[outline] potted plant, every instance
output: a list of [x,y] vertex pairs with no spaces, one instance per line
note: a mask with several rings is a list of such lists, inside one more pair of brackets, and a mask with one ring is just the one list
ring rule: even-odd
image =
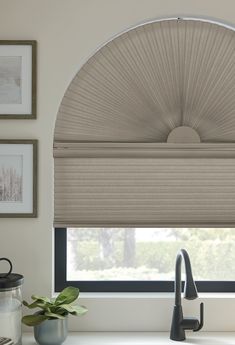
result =
[[67,287],[55,298],[42,297],[34,295],[31,297],[34,302],[30,304],[23,300],[23,304],[30,309],[39,308],[40,310],[32,315],[27,315],[22,318],[22,323],[28,326],[34,326],[34,337],[38,344],[43,345],[58,345],[63,343],[67,336],[68,330],[68,314],[77,315],[81,315],[86,314],[87,310],[84,306],[74,305],[71,304],[78,298],[79,294],[79,289],[72,287]]

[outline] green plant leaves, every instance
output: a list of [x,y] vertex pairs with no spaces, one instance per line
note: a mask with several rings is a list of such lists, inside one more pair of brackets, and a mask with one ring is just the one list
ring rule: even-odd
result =
[[34,302],[30,304],[26,301],[24,299],[23,304],[23,305],[29,308],[29,309],[33,309],[37,307],[38,307],[37,302]]
[[34,303],[29,304],[28,302],[24,301],[23,300],[23,305],[29,308],[29,309],[33,309],[39,307],[37,308],[45,309],[46,307],[51,305],[51,304],[39,302],[37,301],[32,302]]
[[73,314],[74,315],[82,315],[86,313],[87,312],[87,308],[83,306],[78,306],[80,305],[75,306],[63,304],[64,305],[60,305],[60,308],[65,310],[69,313]]
[[44,315],[38,315],[34,314],[36,315],[28,315],[23,317],[22,319],[22,323],[23,323],[28,326],[34,326],[38,325],[44,321],[48,319],[48,317]]
[[47,297],[32,295],[33,303],[29,304],[27,301],[23,301],[24,306],[30,309],[39,308],[42,310],[40,312],[33,315],[29,315],[22,318],[23,323],[29,326],[34,326],[39,324],[45,320],[56,319],[64,319],[68,314],[77,315],[82,315],[86,313],[87,309],[83,306],[74,306],[70,304],[77,299],[79,295],[79,289],[72,287],[67,287],[58,295],[56,299],[50,299]]
[[52,301],[47,297],[39,296],[35,295],[33,295],[30,297],[34,300],[40,302],[49,303]]
[[46,315],[49,319],[53,318],[58,319],[65,319],[65,316],[57,314],[50,312],[45,312],[45,317]]
[[67,287],[59,294],[55,301],[56,306],[57,305],[66,304],[70,304],[76,300],[78,298],[79,294],[79,289],[78,289],[74,287]]

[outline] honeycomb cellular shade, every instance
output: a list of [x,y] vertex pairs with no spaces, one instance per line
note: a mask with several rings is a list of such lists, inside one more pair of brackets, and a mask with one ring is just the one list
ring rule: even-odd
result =
[[197,19],[171,19],[146,23],[130,30],[118,36],[98,50],[81,68],[69,86],[62,100],[57,117],[54,140],[55,174],[55,226],[118,226],[127,225],[154,226],[161,225],[180,226],[185,225],[230,226],[235,224],[235,74],[235,34],[233,29],[224,25]]
[[112,149],[112,159],[109,147],[91,150],[83,149],[74,150],[73,156],[56,151],[55,168],[55,225],[59,227],[132,226],[164,226],[168,227],[199,226],[229,226],[235,222],[235,147],[225,148],[225,152],[217,145],[215,149],[209,145],[201,147],[197,146],[188,148],[183,145],[166,147],[158,144],[151,147],[126,147],[123,152],[122,147]]

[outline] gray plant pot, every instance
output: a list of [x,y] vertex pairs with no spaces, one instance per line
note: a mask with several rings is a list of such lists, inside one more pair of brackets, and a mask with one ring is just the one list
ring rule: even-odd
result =
[[68,332],[68,317],[67,317],[63,320],[57,319],[44,321],[40,324],[36,326],[34,326],[34,336],[37,343],[41,345],[58,345],[62,344],[65,340],[67,336]]

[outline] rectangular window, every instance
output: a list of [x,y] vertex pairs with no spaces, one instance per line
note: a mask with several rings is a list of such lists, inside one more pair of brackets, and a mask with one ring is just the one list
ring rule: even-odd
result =
[[235,292],[235,229],[229,228],[110,228],[70,228],[64,229],[60,228],[55,230],[55,269],[56,275],[55,279],[56,291],[60,290],[68,284],[77,285],[81,291],[91,291],[98,292],[105,291],[116,292],[120,291],[167,292],[174,291],[174,271],[176,255],[179,249],[184,248],[189,252],[194,278],[200,292]]

